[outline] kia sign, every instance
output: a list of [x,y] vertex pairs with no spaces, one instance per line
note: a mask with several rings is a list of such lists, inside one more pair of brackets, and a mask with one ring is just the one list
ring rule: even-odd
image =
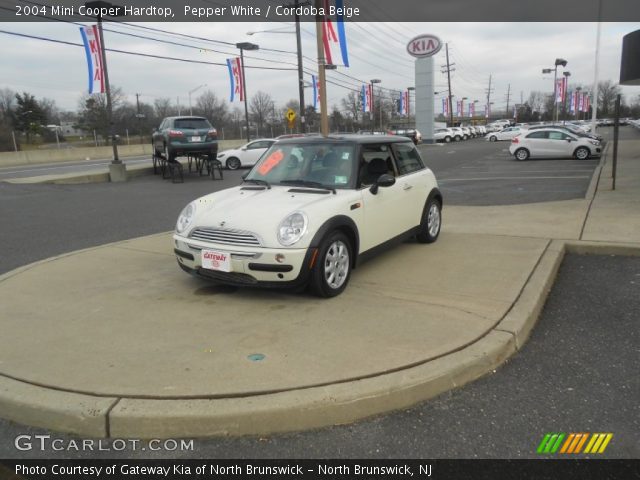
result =
[[407,52],[411,55],[418,58],[429,57],[434,55],[440,51],[442,44],[439,38],[433,35],[426,34],[415,37],[407,43]]

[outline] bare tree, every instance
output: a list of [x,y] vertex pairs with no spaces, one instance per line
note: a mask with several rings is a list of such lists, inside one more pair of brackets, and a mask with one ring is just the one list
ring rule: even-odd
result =
[[259,129],[263,129],[265,121],[272,115],[275,108],[275,104],[270,95],[259,90],[250,101],[249,108],[254,120],[257,124]]
[[603,117],[609,115],[613,115],[615,108],[615,104],[617,95],[620,94],[620,87],[609,80],[598,83],[598,116]]
[[168,98],[158,98],[154,100],[154,107],[156,116],[160,119],[173,115],[174,111],[174,107],[171,104],[171,100]]
[[530,106],[533,114],[538,113],[541,115],[544,113],[544,109],[547,99],[547,94],[539,91],[532,91],[529,96],[529,98],[526,103]]
[[219,128],[224,125],[228,118],[229,114],[227,104],[216,96],[211,90],[207,90],[198,97],[195,110],[201,115],[208,119],[215,126]]
[[350,116],[355,123],[359,122],[362,111],[362,103],[361,96],[357,93],[352,91],[346,97],[341,100],[342,110],[349,116]]
[[10,111],[14,109],[16,97],[15,98],[16,92],[8,88],[0,89],[0,118],[8,118]]

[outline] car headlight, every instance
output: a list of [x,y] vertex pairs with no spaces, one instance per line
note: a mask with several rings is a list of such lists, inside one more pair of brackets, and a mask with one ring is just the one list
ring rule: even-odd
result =
[[176,225],[176,233],[183,233],[190,225],[195,215],[196,211],[196,201],[190,203],[183,209],[178,218]]
[[281,245],[286,246],[290,246],[296,243],[306,232],[308,224],[307,216],[302,212],[293,212],[282,221],[278,227],[277,238]]
[[589,140],[590,143],[596,146],[599,146],[600,144],[600,142],[596,140]]

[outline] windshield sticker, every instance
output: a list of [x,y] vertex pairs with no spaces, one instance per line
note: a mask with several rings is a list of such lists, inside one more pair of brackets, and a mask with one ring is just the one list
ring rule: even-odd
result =
[[338,185],[339,184],[346,184],[348,183],[347,176],[340,176],[336,175],[334,178],[334,184]]
[[277,150],[270,155],[260,166],[258,169],[258,171],[261,175],[266,176],[275,166],[279,164],[284,157],[282,150]]
[[342,160],[348,160],[350,156],[350,152],[343,152],[342,156]]

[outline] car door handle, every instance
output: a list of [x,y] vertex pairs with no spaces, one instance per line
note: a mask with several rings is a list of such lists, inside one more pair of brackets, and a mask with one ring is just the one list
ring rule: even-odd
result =
[[408,184],[404,184],[403,189],[403,190],[407,191],[405,190],[409,190],[414,187],[413,186]]

